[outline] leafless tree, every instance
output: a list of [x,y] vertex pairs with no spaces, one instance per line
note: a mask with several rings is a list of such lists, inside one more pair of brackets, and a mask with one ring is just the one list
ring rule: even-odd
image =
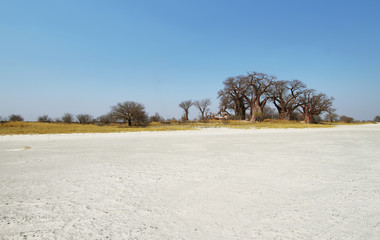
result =
[[7,121],[7,119],[0,116],[0,123],[3,123]]
[[87,114],[79,114],[77,115],[76,116],[76,117],[80,124],[88,124],[92,122],[93,118],[91,115]]
[[280,121],[281,120],[291,120],[291,117],[295,109],[300,106],[300,96],[305,89],[306,85],[302,82],[298,80],[294,80],[292,81],[275,81],[269,91],[269,94],[275,106],[278,111]]
[[189,114],[189,110],[190,108],[193,104],[192,100],[186,100],[188,101],[184,101],[179,104],[179,107],[183,109],[184,111],[184,120],[187,121],[189,120],[188,116]]
[[245,100],[248,102],[250,109],[251,117],[250,121],[255,122],[258,116],[260,117],[264,116],[263,109],[267,102],[270,98],[269,94],[268,96],[269,89],[272,85],[276,77],[263,73],[254,72],[250,72],[243,80],[245,87],[247,90],[244,96]]
[[39,122],[46,122],[44,123],[48,122],[52,122],[52,119],[47,115],[41,115],[43,116],[39,116],[38,119]]
[[206,119],[207,115],[207,113],[209,110],[208,108],[211,104],[211,99],[204,99],[202,100],[198,100],[194,102],[194,106],[199,110],[201,114],[201,118],[202,120]]
[[128,126],[132,126],[132,122],[138,125],[142,125],[147,123],[148,117],[145,111],[145,107],[141,104],[133,101],[125,101],[127,102],[119,103],[112,107],[112,114],[115,120],[116,120],[120,121],[124,123],[128,123]]
[[224,88],[218,92],[218,97],[220,100],[220,112],[225,112],[229,109],[233,109],[235,113],[235,118],[243,120],[246,118],[246,114],[247,106],[244,97],[245,92],[246,94],[246,88],[242,80],[242,76],[238,76],[236,77],[230,77],[226,79],[223,83],[224,84]]
[[21,115],[15,114],[13,114],[8,117],[9,121],[24,121],[23,117]]
[[267,74],[255,72],[250,72],[246,75],[242,75],[234,77],[227,78],[224,82],[224,88],[218,92],[218,98],[220,98],[224,106],[229,106],[233,102],[235,113],[235,115],[239,116],[240,119],[245,119],[247,109],[250,108],[250,120],[253,122],[263,119],[264,114],[263,109],[270,97],[268,94],[269,90],[273,83],[276,78],[275,76],[271,76]]
[[164,121],[164,118],[159,115],[159,113],[155,113],[154,115],[149,118],[149,122],[159,122]]
[[97,118],[98,125],[107,125],[113,122],[114,121],[112,113],[110,113],[102,115]]
[[74,122],[74,117],[73,115],[69,113],[65,113],[62,117],[62,121],[65,123],[70,123]]
[[321,113],[326,112],[330,110],[332,106],[333,98],[328,97],[326,94],[321,93],[317,93],[315,90],[311,89],[306,89],[308,90],[303,91],[303,93],[300,97],[301,104],[301,111],[304,117],[304,122],[309,123],[316,122],[316,117],[318,117]]
[[325,114],[324,119],[327,122],[337,122],[339,118],[339,115],[335,113],[336,109],[332,108]]

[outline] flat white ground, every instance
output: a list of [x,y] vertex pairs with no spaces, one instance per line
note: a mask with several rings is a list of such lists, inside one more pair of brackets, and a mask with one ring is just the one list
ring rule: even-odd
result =
[[197,131],[171,132],[14,136],[0,136],[0,239],[345,239],[380,239],[380,124],[359,126],[342,126],[331,129],[253,130],[207,129]]

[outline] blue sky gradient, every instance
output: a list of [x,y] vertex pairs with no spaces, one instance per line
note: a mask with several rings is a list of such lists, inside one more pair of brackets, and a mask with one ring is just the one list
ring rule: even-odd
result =
[[[310,1],[306,0],[292,1],[241,1],[180,1],[118,1],[114,0],[16,1],[0,1],[0,116],[5,117],[13,113],[21,114],[27,120],[36,120],[39,115],[47,114],[53,118],[60,117],[67,111],[74,114],[88,113],[96,117],[109,111],[111,106],[129,99],[144,104],[149,114],[159,113],[166,118],[173,117],[178,118],[183,114],[178,105],[182,100],[211,98],[213,102],[211,110],[216,113],[218,105],[217,91],[221,89],[226,78],[252,71],[262,72],[277,76],[281,80],[298,79],[306,83],[309,88],[313,88],[335,98],[334,104],[339,114],[349,115],[359,120],[373,119],[375,115],[380,115],[380,13],[380,1],[373,0],[353,1]],[[195,108],[190,112],[193,118],[199,115]]]

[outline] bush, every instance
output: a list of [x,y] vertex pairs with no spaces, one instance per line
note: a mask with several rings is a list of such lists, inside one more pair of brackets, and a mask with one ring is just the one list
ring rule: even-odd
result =
[[47,116],[49,115],[42,115],[44,116],[39,116],[38,118],[38,122],[52,122],[52,119]]
[[76,117],[80,124],[88,124],[92,122],[93,121],[93,117],[91,115],[87,114],[80,114],[76,115]]
[[23,117],[21,115],[13,114],[9,116],[9,121],[24,121]]
[[62,121],[65,123],[71,123],[75,120],[74,119],[73,115],[69,113],[65,113],[62,117]]
[[380,122],[380,115],[378,115],[374,118],[374,122]]
[[114,122],[113,117],[111,113],[106,114],[102,115],[97,118],[98,124],[99,125],[107,125],[113,122],[113,120]]
[[264,119],[264,114],[261,112],[256,112],[254,113],[256,121],[258,122],[262,122]]
[[149,122],[159,122],[164,121],[164,117],[163,119],[159,114],[160,113],[155,113],[155,115],[154,115],[149,118]]
[[340,115],[339,121],[346,123],[353,123],[354,122],[354,118],[343,115],[341,117]]

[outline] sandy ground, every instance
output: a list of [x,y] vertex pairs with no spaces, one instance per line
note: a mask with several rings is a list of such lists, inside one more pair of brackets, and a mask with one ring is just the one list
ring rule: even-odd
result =
[[0,239],[346,239],[380,239],[380,124],[360,126],[342,126],[331,129],[253,130],[212,129],[182,132],[170,132],[13,136],[0,136]]

